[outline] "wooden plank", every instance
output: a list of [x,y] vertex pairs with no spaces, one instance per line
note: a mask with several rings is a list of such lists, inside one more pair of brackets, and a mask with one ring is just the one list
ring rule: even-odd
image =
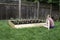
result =
[[15,25],[10,21],[12,20],[8,20],[8,24],[13,28],[15,28]]

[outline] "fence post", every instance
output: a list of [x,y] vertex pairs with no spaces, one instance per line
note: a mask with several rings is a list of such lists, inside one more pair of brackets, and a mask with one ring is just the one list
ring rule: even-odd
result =
[[5,6],[6,10],[6,19],[8,19],[7,16],[7,6]]
[[19,0],[19,19],[21,19],[21,0]]
[[52,9],[52,4],[49,6],[51,6],[50,9],[50,15],[51,17]]
[[39,0],[37,3],[38,7],[37,5],[37,20],[39,16]]

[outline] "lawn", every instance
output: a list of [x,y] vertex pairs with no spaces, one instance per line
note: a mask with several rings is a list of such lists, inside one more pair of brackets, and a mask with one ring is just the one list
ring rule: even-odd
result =
[[55,22],[55,28],[53,29],[48,30],[47,28],[41,27],[29,28],[17,29],[12,28],[9,26],[7,21],[5,20],[0,20],[0,40],[60,40],[60,22]]

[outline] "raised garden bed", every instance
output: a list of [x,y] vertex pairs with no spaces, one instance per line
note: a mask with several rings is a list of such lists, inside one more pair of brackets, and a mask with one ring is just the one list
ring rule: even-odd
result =
[[44,25],[45,24],[44,21],[38,20],[8,20],[10,26],[14,28],[22,28],[33,27],[40,27]]

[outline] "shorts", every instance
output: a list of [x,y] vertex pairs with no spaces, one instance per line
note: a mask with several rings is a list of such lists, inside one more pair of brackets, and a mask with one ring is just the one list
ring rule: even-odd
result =
[[54,28],[54,26],[50,26],[50,28]]

